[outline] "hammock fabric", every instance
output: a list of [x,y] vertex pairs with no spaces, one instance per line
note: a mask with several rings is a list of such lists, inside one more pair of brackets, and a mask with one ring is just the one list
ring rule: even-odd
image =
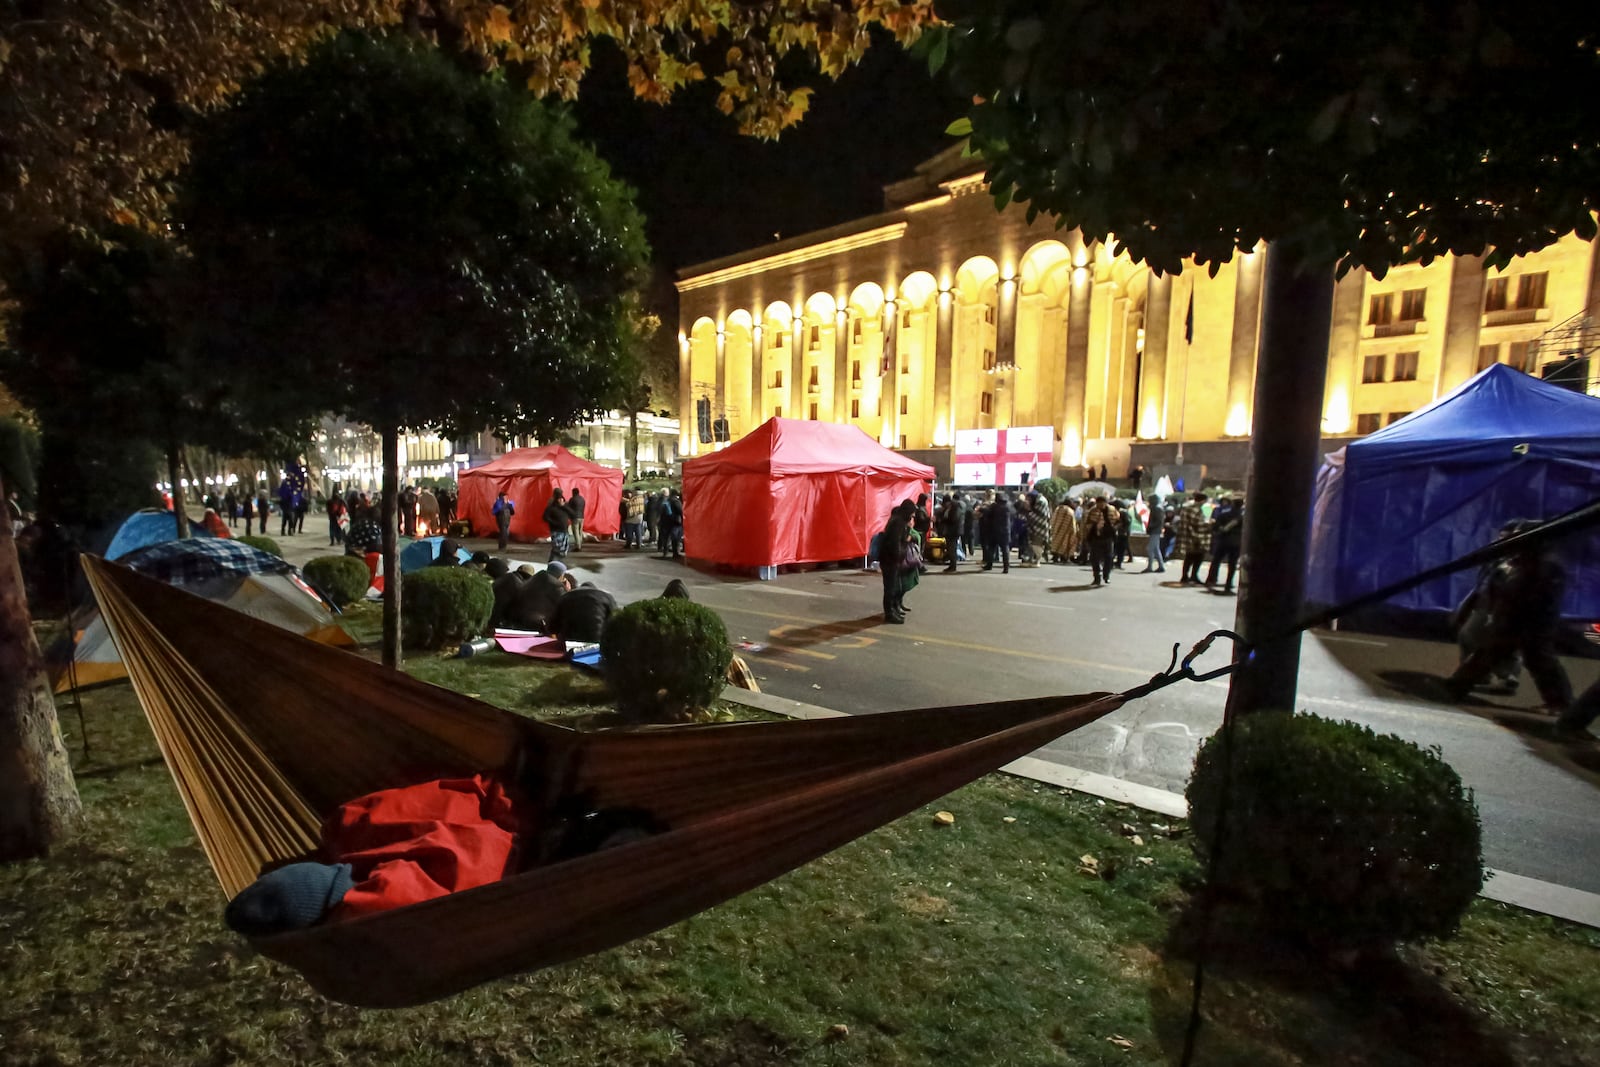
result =
[[[495,978],[548,966],[620,945],[755,888],[1117,709],[1125,697],[1099,693],[805,721],[715,724],[586,733],[535,722],[246,617],[111,563],[85,556],[84,566],[206,855],[230,899],[269,867],[312,855],[324,816],[362,794],[432,779],[494,773],[537,786],[535,813],[577,797],[591,807],[644,808],[671,829],[647,840],[524,871],[495,883],[416,905],[253,940],[260,952],[299,971],[325,997],[363,1007],[403,1007],[442,998]],[[245,700],[237,695],[241,669],[253,678]]]

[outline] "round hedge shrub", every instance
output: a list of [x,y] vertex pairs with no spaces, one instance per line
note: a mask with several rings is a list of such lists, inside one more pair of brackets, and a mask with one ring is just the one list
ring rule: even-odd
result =
[[239,542],[279,558],[283,556],[282,551],[276,540],[265,536],[247,536],[236,537]]
[[1051,477],[1038,480],[1034,485],[1034,489],[1040,493],[1050,504],[1052,508],[1060,504],[1065,497],[1070,487],[1068,483],[1060,479]]
[[732,654],[725,626],[713,610],[688,600],[675,598],[638,601],[610,617],[601,638],[601,668],[623,715],[637,721],[672,722],[690,720],[712,703],[722,691]]
[[438,648],[479,634],[488,623],[493,607],[492,583],[487,577],[471,569],[429,567],[403,576],[401,601],[403,640],[407,646],[415,648]]
[[343,607],[359,600],[364,596],[371,583],[369,569],[361,558],[350,556],[324,556],[311,559],[301,568],[308,581],[328,596],[337,607]]
[[[1392,735],[1378,735],[1364,726],[1302,714],[1266,712],[1245,716],[1234,724],[1229,811],[1215,888],[1242,897],[1278,930],[1332,948],[1359,948],[1451,934],[1482,885],[1481,832],[1474,798],[1438,753]],[[1187,791],[1195,851],[1208,863],[1217,833],[1223,778],[1229,755],[1225,732],[1220,730],[1202,743]]]

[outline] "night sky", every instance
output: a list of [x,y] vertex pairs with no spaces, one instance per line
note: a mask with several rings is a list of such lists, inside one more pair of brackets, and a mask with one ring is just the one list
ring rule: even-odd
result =
[[637,102],[627,87],[620,58],[599,48],[574,110],[582,133],[612,165],[616,175],[636,187],[658,269],[657,293],[674,304],[660,309],[675,323],[675,299],[669,284],[677,269],[772,241],[776,232],[786,238],[882,210],[882,185],[911,176],[914,167],[953,142],[942,131],[962,111],[955,99],[931,79],[923,66],[891,42],[872,46],[864,62],[836,83],[817,78],[808,116],[774,143],[741,136],[732,120],[715,110],[715,86],[700,86],[679,94],[668,107]]

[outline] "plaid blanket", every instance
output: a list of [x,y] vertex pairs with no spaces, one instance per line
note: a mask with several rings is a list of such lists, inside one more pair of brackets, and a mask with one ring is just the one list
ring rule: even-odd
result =
[[1203,511],[1203,505],[1196,501],[1189,501],[1183,505],[1175,520],[1176,543],[1173,555],[1187,559],[1194,557],[1203,558],[1209,551],[1211,539],[1210,524]]
[[296,570],[292,565],[277,557],[237,541],[211,538],[191,539],[150,545],[127,555],[120,561],[140,573],[176,586],[202,583],[219,577],[255,574],[290,574]]

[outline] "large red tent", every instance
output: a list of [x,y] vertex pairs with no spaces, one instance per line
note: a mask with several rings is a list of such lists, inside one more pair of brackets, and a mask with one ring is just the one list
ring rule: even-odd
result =
[[542,516],[555,488],[561,488],[569,499],[573,489],[580,489],[586,501],[584,534],[613,535],[620,531],[619,507],[625,472],[582,459],[559,445],[513,449],[485,465],[463,471],[459,477],[458,516],[471,522],[475,535],[490,536],[498,527],[491,508],[501,489],[506,490],[516,509],[510,528],[512,540],[530,542],[550,535]]
[[894,504],[928,490],[935,469],[881,446],[857,427],[774,417],[728,448],[684,462],[685,551],[689,558],[740,567],[766,567],[793,563],[834,561],[866,556],[872,536],[883,527]]

